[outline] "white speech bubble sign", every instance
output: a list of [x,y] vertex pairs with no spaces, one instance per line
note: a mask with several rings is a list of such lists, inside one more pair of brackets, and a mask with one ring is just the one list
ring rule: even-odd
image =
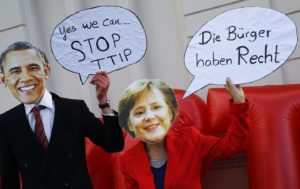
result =
[[209,84],[225,84],[226,77],[230,77],[235,84],[240,84],[252,82],[262,78],[273,72],[284,63],[296,48],[297,40],[297,35],[296,26],[290,18],[279,12],[271,9],[256,7],[244,7],[225,12],[217,16],[205,24],[193,37],[186,48],[185,57],[185,65],[188,70],[194,77],[183,98],[184,98]]
[[146,34],[140,21],[134,13],[127,9],[116,6],[101,6],[83,10],[71,15],[58,24],[53,31],[51,38],[51,48],[54,55],[59,64],[64,68],[72,72],[78,73],[80,75],[81,83],[85,83],[89,75],[95,74],[98,70],[103,70],[108,73],[138,62],[145,55],[147,44]]

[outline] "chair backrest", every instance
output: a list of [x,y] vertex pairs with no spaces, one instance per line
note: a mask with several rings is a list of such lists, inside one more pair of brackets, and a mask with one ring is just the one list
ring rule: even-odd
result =
[[[254,189],[261,189],[270,188],[274,189],[291,188],[300,188],[300,152],[299,148],[300,142],[300,84],[292,85],[263,86],[257,87],[244,87],[245,94],[250,104],[249,117],[251,121],[250,132],[247,149],[248,174],[249,188]],[[210,123],[206,129],[210,134],[216,135],[225,133],[230,122],[230,117],[228,109],[228,102],[229,96],[225,90],[220,88],[211,88],[208,92],[208,97],[207,102],[209,121]]]

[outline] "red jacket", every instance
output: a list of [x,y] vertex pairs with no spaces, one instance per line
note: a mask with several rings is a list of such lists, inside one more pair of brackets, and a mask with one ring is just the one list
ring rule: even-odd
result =
[[[247,117],[248,103],[243,104],[231,104],[230,106],[232,117],[232,122],[226,136],[219,138],[211,136],[205,136],[193,127],[174,127],[167,133],[166,140],[168,155],[164,186],[165,189],[186,189],[190,188],[195,189],[201,189],[201,182],[202,170],[208,166],[212,160],[224,158],[229,156],[243,149],[245,146],[247,138],[248,128]],[[155,189],[154,178],[152,174],[148,157],[144,148],[144,143],[140,140],[137,144],[127,151],[121,156],[121,169],[125,179],[125,184],[127,189]]]

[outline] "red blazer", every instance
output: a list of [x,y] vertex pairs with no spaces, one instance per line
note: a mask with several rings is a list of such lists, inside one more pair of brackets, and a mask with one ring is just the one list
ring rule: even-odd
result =
[[[247,118],[248,103],[243,104],[231,104],[230,106],[232,117],[232,122],[227,135],[224,137],[219,138],[211,136],[205,136],[193,127],[174,127],[167,133],[166,142],[168,153],[167,165],[166,169],[164,185],[164,189],[185,189],[190,188],[197,189],[201,189],[201,178],[203,170],[212,160],[224,158],[229,156],[244,148],[246,143],[248,128]],[[140,140],[137,144],[127,151],[121,156],[121,169],[124,176],[126,188],[129,189],[155,189],[154,178],[152,174],[148,157],[144,148],[144,143]]]

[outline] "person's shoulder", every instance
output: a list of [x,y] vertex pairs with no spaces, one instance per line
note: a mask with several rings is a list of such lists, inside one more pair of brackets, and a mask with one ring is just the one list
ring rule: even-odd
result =
[[51,91],[52,98],[54,102],[58,102],[68,104],[68,103],[71,104],[80,104],[85,103],[83,100],[79,99],[75,99],[62,97],[56,94],[57,93],[52,93]]
[[0,115],[0,121],[1,123],[6,122],[10,123],[12,121],[16,119],[21,113],[22,113],[26,114],[25,113],[24,105],[22,104],[20,104],[14,107],[9,110],[8,110]]
[[22,104],[20,104],[8,110],[0,115],[2,119],[3,118],[10,117],[12,116],[14,117],[19,113],[21,112],[19,111],[25,111],[24,109],[24,105]]
[[193,126],[186,126],[184,127],[172,127],[170,130],[170,134],[172,135],[176,135],[177,138],[177,136],[188,137],[192,135],[199,134],[200,134],[200,131],[196,128]]
[[136,143],[127,149],[124,150],[120,155],[121,160],[125,160],[127,161],[132,159],[132,157],[134,157],[144,152],[144,145],[142,141],[138,139],[136,139]]
[[196,143],[199,137],[200,136],[202,135],[200,131],[196,128],[192,126],[188,126],[184,127],[179,127],[171,128],[168,134],[167,135],[171,140],[180,141],[190,141],[192,143]]

